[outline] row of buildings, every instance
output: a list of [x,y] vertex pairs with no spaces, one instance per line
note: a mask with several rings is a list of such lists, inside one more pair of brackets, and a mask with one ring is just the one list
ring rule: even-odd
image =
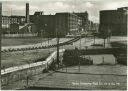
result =
[[25,21],[25,16],[2,16],[2,33],[4,34],[8,34],[12,33],[12,34],[20,32],[19,31],[19,26],[20,26],[24,25]]
[[92,31],[94,32],[98,30],[98,24],[96,24],[89,20],[87,11],[83,12],[79,12],[79,13],[72,12],[74,13],[64,12],[57,13],[54,15],[45,15],[41,12],[35,12],[35,14],[34,15],[30,15],[30,22],[34,23],[38,29],[37,30],[39,33],[40,34],[44,33],[43,34],[43,35],[50,36],[56,36],[58,32],[60,36],[71,35],[85,34],[85,32]]
[[[77,13],[72,12],[74,13],[65,12],[57,13],[54,15],[44,15],[43,12],[35,12],[34,15],[29,15],[29,19],[27,19],[29,22],[30,23],[34,23],[30,26],[34,29],[31,29],[32,34],[33,33],[37,33],[36,32],[40,34],[40,35],[55,36],[58,31],[59,35],[64,36],[68,34],[74,34],[72,35],[80,33],[80,31],[87,31],[96,29],[98,29],[94,27],[93,28],[94,24],[91,20],[90,22],[88,18],[88,14],[87,12]],[[2,16],[2,24],[3,32],[4,34],[13,33],[13,34],[16,33],[21,33],[21,30],[20,32],[19,27],[24,25],[26,23],[26,17],[24,16]]]
[[34,23],[37,27],[37,31],[42,32],[38,34],[44,33],[43,34],[43,35],[52,36],[56,36],[58,32],[60,36],[64,36],[68,34],[75,34],[80,33],[78,32],[82,30],[82,18],[73,13],[64,12],[62,13],[57,13],[54,15],[43,15],[39,13],[39,16],[37,13],[36,11],[34,15],[30,15],[30,22]]
[[[104,10],[100,11],[100,25],[89,20],[89,16],[87,11],[83,12],[73,12],[71,13],[67,12],[63,12],[57,13],[54,15],[43,15],[45,14],[41,11],[39,12],[35,12],[34,15],[29,15],[29,3],[26,3],[26,16],[2,16],[2,32],[3,34],[7,34],[12,33],[10,34],[21,33],[38,33],[39,36],[43,35],[44,36],[49,36],[53,37],[57,35],[58,34],[61,36],[71,35],[84,34],[87,32],[98,32],[102,35],[109,33],[111,33],[111,35],[127,35],[128,25],[128,7],[125,7],[119,8],[116,10]],[[23,28],[21,28],[25,26],[27,27]],[[29,26],[26,26],[27,25]]]
[[[4,34],[9,34],[9,33],[13,34],[22,33],[38,33],[39,36],[43,35],[44,36],[49,36],[53,37],[57,35],[57,34],[61,36],[72,35],[80,34],[81,33],[85,33],[85,31],[89,31],[98,29],[93,22],[88,19],[88,15],[87,11],[83,12],[75,13],[77,12],[68,13],[70,12],[63,12],[57,13],[54,15],[43,15],[45,14],[41,11],[39,12],[35,12],[34,15],[29,15],[29,5],[30,4],[26,3],[26,16],[2,16],[2,28]],[[31,27],[31,31],[27,31],[22,29],[21,31],[20,28],[20,27],[26,25],[26,23],[30,25],[28,26]],[[23,29],[28,29],[26,28],[25,28]]]
[[100,11],[100,22],[99,29],[99,33],[101,33],[101,34],[109,32],[110,33],[113,35],[127,35],[128,25],[128,7],[121,7],[123,8],[119,8],[116,10],[104,10]]
[[34,15],[30,15],[30,22],[34,24],[35,24],[36,28],[37,26],[37,31],[38,31],[40,35],[50,36],[54,36],[53,37],[57,35],[57,33],[59,33],[58,35],[62,36],[71,35],[77,35],[81,33],[86,33],[84,32],[89,31],[93,29],[94,29],[95,32],[95,29],[98,29],[98,28],[95,28],[94,24],[93,22],[89,20],[87,11],[84,12],[77,13],[73,12],[71,13],[67,12],[63,12],[57,13],[54,15],[44,15],[43,12],[35,12]]

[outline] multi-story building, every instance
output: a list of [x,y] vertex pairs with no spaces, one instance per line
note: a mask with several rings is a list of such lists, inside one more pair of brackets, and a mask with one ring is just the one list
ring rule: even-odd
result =
[[91,22],[90,28],[90,32],[95,33],[93,32],[98,33],[99,25],[100,24]]
[[55,35],[55,16],[53,15],[43,15],[43,13],[37,12],[36,11],[34,15],[30,15],[30,22],[34,23],[36,27],[36,30],[38,31],[34,31],[38,33],[38,35],[42,35],[46,37],[51,36],[49,37],[54,37]]
[[77,34],[80,30],[81,32],[82,23],[82,19],[75,14],[71,13],[64,12],[66,13],[56,13],[55,18],[56,16],[56,25],[55,23],[56,27],[56,31],[59,33],[60,33],[61,36],[64,36],[68,34]]
[[[2,31],[3,33],[10,33],[13,32],[13,33],[16,32],[14,30],[19,31],[17,30],[20,24],[21,25],[24,24],[25,21],[25,16],[2,16]],[[11,29],[13,27],[13,29]],[[13,25],[14,25],[14,28]],[[15,27],[16,27],[16,30]],[[16,25],[16,26],[15,26]],[[17,26],[17,27],[16,26]],[[12,30],[12,31],[11,31]]]
[[75,13],[74,11],[74,15],[75,14],[80,17],[81,17],[82,21],[82,27],[85,31],[88,30],[88,26],[87,26],[89,23],[88,12],[86,11],[84,12],[79,12]]
[[6,33],[4,34],[9,33],[20,33],[19,28],[20,30],[19,26],[25,26],[26,24],[24,23],[29,23],[29,3],[26,3],[26,16],[13,16],[15,15],[11,16],[13,15],[9,16],[2,16],[2,33]]
[[25,17],[23,16],[2,16],[2,25],[9,25],[14,23],[21,24],[25,22]]
[[39,15],[44,15],[44,12],[42,11],[37,11],[39,12],[35,12],[34,15],[38,16]]
[[119,8],[116,10],[106,10],[100,11],[100,22],[99,31],[100,33],[107,32],[111,32],[112,35],[127,35],[127,33],[128,27],[127,29],[128,23],[128,18],[127,20],[128,16],[128,7],[121,7],[123,8]]
[[76,15],[72,13],[57,13],[54,15],[42,15],[42,14],[38,12],[38,15],[36,12],[34,15],[30,15],[30,22],[34,23],[37,27],[37,30],[39,34],[42,34],[46,36],[46,35],[52,37],[53,35],[53,37],[57,35],[57,33],[62,37],[68,34],[73,34],[77,33],[81,30],[82,22],[81,18]]

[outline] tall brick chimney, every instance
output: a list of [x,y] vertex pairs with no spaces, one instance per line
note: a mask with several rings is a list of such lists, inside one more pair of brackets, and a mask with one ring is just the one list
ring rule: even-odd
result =
[[26,3],[26,23],[29,23],[29,3]]

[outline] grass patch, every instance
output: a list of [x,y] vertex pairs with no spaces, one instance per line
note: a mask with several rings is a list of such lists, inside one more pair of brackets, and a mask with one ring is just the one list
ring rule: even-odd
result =
[[32,63],[40,61],[43,61],[54,51],[50,51],[46,49],[41,49],[43,50],[32,50],[26,51],[22,52],[24,51],[10,52],[6,52],[1,54],[1,68],[3,68],[1,69],[10,67],[20,65],[31,63]]
[[43,42],[49,40],[47,38],[35,37],[27,37],[29,38],[25,37],[27,38],[2,38],[1,45],[2,46],[12,46],[23,45],[34,44]]

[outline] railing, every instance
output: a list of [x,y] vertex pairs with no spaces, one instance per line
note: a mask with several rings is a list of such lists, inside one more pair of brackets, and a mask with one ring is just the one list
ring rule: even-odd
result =
[[[3,49],[0,51],[5,52],[19,51],[24,51],[28,50],[41,49],[52,48],[57,46],[57,44],[52,44],[54,45],[45,45],[47,46],[43,45],[29,45],[25,46],[27,45],[20,46],[20,48],[16,46],[10,48],[10,47],[1,48]],[[80,39],[81,38],[75,38],[73,39],[72,39],[68,41],[59,43],[59,46],[67,45],[72,43]]]

